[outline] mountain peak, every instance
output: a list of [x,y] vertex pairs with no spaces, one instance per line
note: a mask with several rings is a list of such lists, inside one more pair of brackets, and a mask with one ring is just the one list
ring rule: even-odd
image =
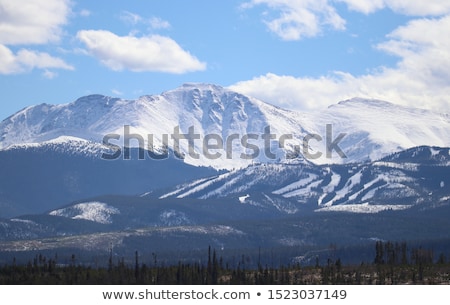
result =
[[107,98],[107,96],[100,94],[89,94],[91,95],[87,95],[79,98],[74,102],[81,102],[94,101],[101,100]]
[[79,98],[70,104],[73,105],[101,105],[108,106],[112,104],[117,101],[121,100],[120,98],[116,98],[99,94],[92,94],[90,95],[84,96]]
[[240,94],[218,85],[206,83],[186,83],[175,89],[167,91],[162,93],[161,96],[172,103],[180,103],[181,109],[188,109],[194,111],[200,109],[207,112],[211,111],[215,111],[217,115],[230,105],[241,105],[238,107],[244,107],[242,106],[253,99]]
[[179,86],[174,89],[170,89],[163,92],[160,94],[163,95],[173,92],[189,92],[194,90],[203,91],[207,91],[222,92],[226,90],[225,88],[219,85],[211,84],[212,83],[194,82],[186,82]]

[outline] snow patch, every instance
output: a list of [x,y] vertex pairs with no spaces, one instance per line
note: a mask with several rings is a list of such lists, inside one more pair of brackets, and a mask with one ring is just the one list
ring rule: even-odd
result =
[[435,149],[431,147],[430,146],[430,150],[431,154],[433,157],[439,154],[440,152],[440,150]]
[[191,222],[185,213],[171,209],[172,210],[166,210],[161,213],[159,217],[161,222],[166,226],[178,226],[191,224]]
[[97,202],[87,202],[85,203],[80,203],[66,208],[55,210],[49,213],[49,215],[56,216],[60,216],[69,218],[74,219],[82,219],[91,221],[103,224],[108,224],[112,223],[111,216],[115,214],[120,214],[120,212],[117,208],[109,206],[105,203]]
[[308,177],[305,178],[293,183],[286,186],[280,189],[274,191],[271,193],[278,195],[284,194],[303,187],[310,183],[316,179],[318,178],[318,176],[313,174],[309,174]]
[[13,222],[18,222],[28,224],[37,224],[34,221],[23,219],[14,218],[9,220]]
[[296,197],[309,196],[313,193],[312,189],[318,187],[322,181],[323,180],[318,180],[311,183],[303,188],[296,190],[292,191],[282,195],[283,197],[287,198]]
[[191,188],[200,184],[206,181],[212,179],[210,178],[203,178],[194,181],[190,183],[185,184],[173,191],[160,196],[159,199],[162,199],[173,196],[182,192],[187,189]]
[[360,184],[361,183],[362,171],[359,171],[359,172],[350,177],[349,179],[342,189],[335,191],[336,195],[330,200],[328,202],[324,203],[321,201],[325,198],[320,198],[319,202],[318,200],[318,205],[320,206],[324,205],[325,206],[329,206],[333,205],[336,201],[341,199],[348,195],[355,186]]
[[160,228],[159,231],[164,232],[183,232],[199,234],[208,235],[212,234],[225,236],[228,235],[245,235],[245,233],[230,226],[222,225],[215,226],[178,226],[172,227]]
[[239,197],[240,204],[241,202],[242,204],[245,203],[246,199],[250,197],[250,196],[248,193],[247,195]]
[[184,198],[194,193],[199,192],[203,190],[214,183],[226,179],[232,173],[227,173],[222,175],[221,175],[214,179],[212,179],[203,183],[199,183],[194,186],[193,188],[177,196],[177,198]]
[[407,209],[411,207],[410,205],[371,205],[368,203],[363,203],[359,204],[351,204],[331,206],[321,208],[314,211],[317,212],[347,212],[352,213],[369,214],[373,214],[388,210],[396,211],[403,210]]
[[388,167],[397,169],[401,169],[411,171],[418,171],[419,164],[411,163],[400,163],[378,161],[373,163],[374,166],[384,167]]

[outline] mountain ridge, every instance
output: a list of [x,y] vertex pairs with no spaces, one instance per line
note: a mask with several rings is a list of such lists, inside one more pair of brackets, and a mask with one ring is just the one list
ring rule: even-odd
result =
[[[450,116],[426,110],[400,106],[384,101],[355,98],[337,103],[320,112],[306,113],[283,109],[217,85],[202,83],[187,83],[177,88],[155,95],[144,95],[134,101],[95,94],[82,97],[70,103],[54,105],[44,104],[29,106],[0,122],[0,151],[12,145],[50,141],[63,136],[74,137],[102,144],[107,135],[113,134],[120,137],[110,143],[122,148],[128,144],[136,146],[144,143],[145,149],[160,151],[168,144],[174,151],[173,134],[179,132],[179,156],[184,155],[184,162],[196,166],[211,166],[217,169],[241,168],[255,162],[266,162],[273,163],[289,161],[290,157],[300,156],[316,164],[345,163],[379,159],[388,154],[421,145],[445,147],[450,145]],[[338,140],[335,148],[341,148],[346,157],[331,150],[331,156],[326,154],[328,147],[334,140]],[[129,136],[140,135],[143,139],[142,143],[135,137],[129,142],[125,142],[125,126],[129,126]],[[187,138],[194,138],[188,144]]]
[[379,160],[361,163],[328,165],[286,164],[257,164],[244,168],[179,185],[163,193],[153,193],[152,196],[157,196],[161,199],[172,198],[193,198],[207,200],[229,198],[241,203],[259,206],[274,205],[281,211],[294,214],[301,210],[301,206],[320,211],[340,211],[360,213],[376,213],[383,210],[402,210],[420,206],[424,208],[431,208],[436,204],[449,201],[450,195],[446,186],[450,184],[448,177],[450,162],[450,148],[421,146],[398,152]]

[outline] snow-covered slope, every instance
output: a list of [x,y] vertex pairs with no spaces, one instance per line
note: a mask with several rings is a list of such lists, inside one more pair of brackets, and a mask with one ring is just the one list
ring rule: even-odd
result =
[[[270,132],[277,135],[292,134],[299,139],[305,133],[295,113],[272,106],[255,99],[230,91],[218,86],[203,84],[186,84],[179,88],[159,95],[144,96],[136,100],[123,100],[97,95],[93,95],[81,98],[72,103],[60,105],[50,105],[44,104],[26,108],[0,123],[0,149],[6,149],[17,144],[40,143],[65,136],[75,137],[95,142],[102,143],[106,135],[113,134],[120,136],[120,139],[112,139],[107,142],[119,147],[139,145],[135,135],[143,137],[145,149],[149,148],[160,154],[165,143],[170,149],[180,151],[188,164],[211,166],[218,168],[229,168],[245,166],[256,161],[268,161],[262,150],[264,141],[262,137],[266,126],[270,126]],[[277,141],[273,141],[274,160],[283,157],[284,151],[280,150]],[[179,150],[172,136],[179,132]],[[257,144],[261,149],[257,155],[258,149],[252,149],[251,144]],[[132,141],[124,142],[126,132]],[[257,140],[252,136],[244,140],[244,135],[257,135]],[[185,138],[193,137],[192,146]],[[205,134],[211,137],[205,145]],[[154,146],[148,147],[150,138]],[[123,126],[130,126],[127,131]],[[245,154],[245,158],[241,158],[241,154]],[[216,150],[217,145],[222,148]]]
[[[183,155],[186,163],[227,169],[240,168],[256,162],[277,163],[293,157],[305,157],[315,164],[334,163],[345,163],[369,159],[374,160],[391,153],[416,146],[427,145],[446,147],[450,146],[450,119],[448,115],[422,110],[402,107],[386,102],[373,100],[353,99],[334,105],[323,111],[314,113],[301,113],[282,109],[216,85],[204,84],[185,84],[179,88],[156,95],[144,96],[135,100],[126,100],[97,95],[83,97],[69,104],[53,105],[43,104],[25,108],[0,123],[0,149],[7,149],[17,145],[28,145],[48,141],[78,138],[89,142],[102,143],[109,134],[107,142],[115,147],[138,146],[140,136],[144,142],[144,148],[152,150],[158,154],[164,153],[163,144]],[[337,144],[327,157],[327,144]],[[179,132],[179,149],[174,137]],[[337,148],[341,149],[346,158],[339,154]],[[125,142],[126,133],[132,140]]]
[[99,202],[87,202],[83,203],[79,203],[69,207],[56,210],[50,212],[49,215],[57,216],[66,217],[74,219],[83,219],[103,224],[107,224],[112,222],[111,215],[120,214],[120,211],[116,208],[109,206],[105,203]]
[[[324,134],[323,128],[327,124],[332,124],[333,130],[333,140],[340,133],[347,134],[338,145],[348,157],[348,161],[373,160],[379,159],[390,153],[397,152],[410,148],[424,145],[429,146],[450,147],[450,115],[426,110],[400,106],[384,101],[355,98],[350,100],[340,102],[319,113],[307,115],[311,124],[304,124],[305,128],[313,132]],[[335,153],[332,157],[339,157]],[[319,163],[324,163],[321,159]]]
[[298,208],[297,204],[308,206],[318,211],[344,211],[360,213],[375,213],[385,210],[401,210],[417,206],[430,207],[448,203],[449,194],[450,152],[449,148],[427,147],[423,146],[396,153],[378,161],[355,164],[316,165],[298,164],[261,164],[250,166],[244,169],[236,170],[206,179],[202,179],[180,185],[167,193],[161,194],[159,198],[196,198],[200,199],[223,198],[233,198],[243,204],[264,205],[274,205],[280,210],[289,213],[296,213]]
[[117,151],[112,147],[107,146],[102,143],[95,142],[84,139],[71,136],[58,136],[60,137],[40,142],[26,143],[14,144],[9,146],[6,150],[11,152],[16,151],[39,150],[51,150],[58,153],[65,154],[68,156],[72,155],[89,157],[94,158],[101,158],[103,154],[110,155],[114,154]]

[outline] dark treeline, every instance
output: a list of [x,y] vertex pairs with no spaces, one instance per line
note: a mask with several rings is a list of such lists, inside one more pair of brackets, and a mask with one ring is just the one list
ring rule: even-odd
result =
[[356,265],[343,265],[341,259],[329,258],[324,264],[317,258],[315,266],[303,266],[296,264],[275,268],[270,266],[258,264],[258,268],[246,269],[243,255],[243,261],[232,267],[217,255],[216,251],[209,246],[205,263],[180,263],[173,265],[159,264],[154,254],[154,261],[150,264],[140,263],[137,251],[132,264],[126,263],[123,258],[115,261],[111,255],[106,267],[95,267],[78,264],[76,256],[72,255],[67,263],[59,264],[57,255],[51,258],[41,255],[37,255],[26,264],[17,264],[15,258],[11,263],[0,267],[0,284],[53,284],[106,285],[110,284],[117,285],[149,284],[160,285],[251,284],[357,284],[450,284],[450,263],[443,254],[439,254],[436,259],[432,250],[419,247],[410,249],[406,243],[381,242],[377,241],[374,248],[375,252],[373,262]]

